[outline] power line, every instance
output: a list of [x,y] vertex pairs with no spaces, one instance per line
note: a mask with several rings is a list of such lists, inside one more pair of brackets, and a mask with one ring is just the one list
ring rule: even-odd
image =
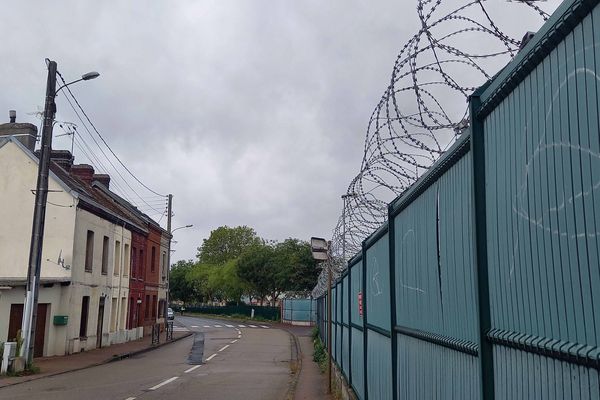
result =
[[[95,126],[72,92],[69,86],[65,86],[66,89],[73,99],[82,113],[93,129],[111,153],[117,160],[121,165],[137,182],[149,191],[158,196],[166,197],[166,195],[158,193],[150,188],[146,185],[133,174],[129,169],[120,159],[111,148]],[[59,77],[60,77],[64,84],[66,84],[66,82],[60,73],[58,73]]]

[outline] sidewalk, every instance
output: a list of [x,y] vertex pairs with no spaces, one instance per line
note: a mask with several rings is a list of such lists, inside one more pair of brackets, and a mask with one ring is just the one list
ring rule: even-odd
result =
[[[151,350],[173,342],[162,342],[158,345],[153,346],[151,343],[151,336],[147,336],[142,339],[83,352],[64,356],[59,356],[36,358],[34,361],[35,366],[39,368],[40,372],[32,375],[12,377],[0,376],[0,388],[67,372],[104,364],[111,361],[129,357],[136,354]],[[179,340],[191,335],[191,332],[173,332],[173,341]]]
[[294,395],[294,400],[314,400],[325,399],[329,400],[333,398],[327,394],[327,381],[326,374],[321,373],[318,366],[312,359],[314,348],[311,335],[313,327],[296,326],[285,324],[277,323],[272,326],[287,330],[294,335],[298,340],[300,346],[299,353],[299,357],[301,360],[301,369]]

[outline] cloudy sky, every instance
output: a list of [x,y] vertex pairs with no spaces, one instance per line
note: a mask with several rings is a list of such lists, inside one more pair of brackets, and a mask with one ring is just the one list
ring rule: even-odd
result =
[[[209,0],[132,2],[126,1],[50,1],[12,2],[3,9],[0,26],[4,55],[0,77],[0,118],[16,108],[18,121],[40,124],[34,114],[43,107],[46,77],[45,57],[56,60],[64,79],[71,80],[92,69],[101,72],[101,78],[71,87],[89,117],[118,156],[141,181],[159,193],[174,194],[174,227],[194,223],[194,228],[176,232],[173,261],[195,257],[197,247],[211,230],[223,225],[249,225],[265,238],[279,240],[289,237],[308,239],[311,235],[330,236],[342,208],[341,196],[360,167],[368,118],[388,84],[393,64],[401,47],[417,30],[415,1],[403,0],[286,1],[248,0]],[[515,37],[540,26],[541,19],[518,4],[496,0],[487,2],[495,13],[502,27]],[[85,141],[105,167],[94,165],[101,171],[117,175],[93,142],[64,96],[58,96],[56,120],[76,123],[81,147]],[[162,203],[118,167],[134,192],[122,180],[119,184],[140,207],[159,220]],[[57,126],[53,148],[70,149],[71,139]],[[83,151],[75,146],[76,162],[90,162]],[[553,10],[559,1],[548,1],[544,9]]]

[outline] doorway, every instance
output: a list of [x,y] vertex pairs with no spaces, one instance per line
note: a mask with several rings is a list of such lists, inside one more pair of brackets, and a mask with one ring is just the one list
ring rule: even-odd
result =
[[[48,306],[47,302],[46,303],[38,304],[37,311],[37,316],[35,332],[34,347],[34,357],[42,357],[44,351],[46,327],[46,321]],[[11,304],[7,340],[15,340],[17,333],[22,327],[23,310],[24,304]]]
[[96,344],[96,348],[101,348],[102,346],[102,341],[103,323],[104,315],[105,299],[106,298],[102,297],[100,299],[98,311],[98,319],[96,337],[97,339]]

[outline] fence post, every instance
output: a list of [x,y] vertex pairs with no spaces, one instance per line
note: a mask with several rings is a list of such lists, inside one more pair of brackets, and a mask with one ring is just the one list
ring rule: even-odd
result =
[[364,399],[367,400],[368,398],[368,377],[367,370],[368,366],[367,353],[368,340],[367,315],[368,314],[367,307],[367,299],[366,274],[366,267],[367,263],[365,242],[363,241],[361,246],[362,256],[362,289],[363,293],[362,297],[363,307],[363,377]]
[[397,335],[394,329],[397,324],[396,311],[395,286],[395,226],[390,206],[388,206],[388,229],[389,277],[390,299],[390,322],[391,344],[392,366],[392,399],[398,399],[397,390]]
[[348,375],[347,377],[349,386],[352,386],[352,327],[352,269],[348,262],[346,262],[346,267],[348,272],[347,277],[348,275],[348,315],[347,319],[348,327]]
[[490,307],[487,252],[487,240],[485,183],[485,160],[484,127],[483,122],[477,115],[481,102],[480,97],[481,87],[469,98],[469,106],[471,121],[472,186],[473,206],[473,246],[475,265],[475,272],[477,288],[477,307],[479,331],[479,356],[481,379],[481,399],[486,400],[494,400],[494,393],[493,349],[486,337],[491,328],[491,311]]

